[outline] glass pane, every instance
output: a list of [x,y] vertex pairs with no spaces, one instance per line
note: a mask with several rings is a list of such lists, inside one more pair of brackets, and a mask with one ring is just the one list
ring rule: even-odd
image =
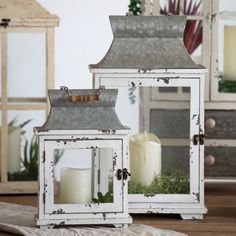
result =
[[203,15],[203,1],[201,0],[184,0],[184,15]]
[[160,93],[177,93],[178,92],[178,88],[176,87],[159,87],[158,90]]
[[232,11],[236,12],[236,1],[234,0],[220,0],[219,3],[219,11],[222,12],[234,12]]
[[[116,112],[122,124],[129,127],[132,131],[134,133],[138,133],[140,128],[139,123],[139,95],[140,89],[137,87],[129,87],[131,88],[123,87],[119,87],[118,90],[118,95],[116,105]],[[108,87],[111,88],[113,87]]]
[[194,60],[196,64],[202,64],[202,50],[203,30],[203,22],[200,20],[187,20],[184,33],[184,42],[185,48],[186,48],[189,55],[191,55],[192,59]]
[[[113,150],[110,148],[92,148],[90,149],[54,149],[54,202],[57,204],[74,204],[97,203],[109,203],[113,202],[113,182],[114,178],[113,169],[113,162],[112,155]],[[98,168],[92,166],[96,158],[101,159],[106,158],[106,166]]]
[[161,8],[160,13],[164,15],[168,14],[173,15],[178,15],[182,14],[187,15],[202,15],[202,1],[200,0],[161,0],[160,3]]
[[34,97],[38,98],[42,97],[46,97],[46,55],[45,34],[41,33],[9,33],[8,36],[8,97],[15,98],[29,98]]
[[[190,184],[189,180],[190,176],[190,141],[190,98],[189,94],[185,94],[186,98],[188,98],[185,108],[178,108],[178,104],[172,105],[172,108],[168,107],[157,108],[150,110],[150,133],[146,133],[146,132],[132,136],[130,140],[131,177],[131,181],[129,183],[129,194],[142,193],[146,195],[165,194],[190,194]],[[184,89],[190,91],[190,87],[182,88],[181,86],[178,90]]]
[[38,174],[38,146],[37,142],[36,137],[33,132],[33,127],[42,125],[45,120],[45,111],[36,110],[32,111],[13,111],[8,111],[8,177],[10,181],[27,180],[37,180]]
[[219,23],[219,30],[218,35],[219,39],[218,46],[218,72],[217,72],[219,83],[219,92],[234,93],[236,93],[236,69],[235,65],[236,57],[236,21],[234,20],[220,20]]
[[169,100],[168,101],[172,100],[172,101],[176,100],[181,101],[189,101],[189,87],[154,87],[152,88],[151,89],[151,100],[154,101],[161,101],[161,100],[165,101]]

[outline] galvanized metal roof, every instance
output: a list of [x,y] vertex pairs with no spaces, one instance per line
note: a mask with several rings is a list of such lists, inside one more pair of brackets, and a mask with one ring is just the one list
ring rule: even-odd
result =
[[152,69],[202,69],[203,67],[194,63],[184,47],[183,40],[183,34],[186,21],[186,16],[110,16],[110,21],[114,37],[112,44],[106,55],[104,57],[98,64],[90,65],[90,69],[145,69],[143,70]]
[[38,26],[36,27],[45,26],[57,26],[59,23],[59,18],[55,15],[53,15],[47,11],[47,10],[34,0],[1,0],[0,3],[0,20],[10,19],[9,26]]
[[36,130],[40,132],[52,130],[80,130],[87,129],[104,130],[108,130],[127,129],[121,123],[115,111],[115,105],[117,97],[118,91],[117,89],[103,89],[105,88],[97,89],[69,90],[65,87],[59,90],[49,90],[49,97],[51,105],[51,109],[47,120],[43,126],[35,128]]

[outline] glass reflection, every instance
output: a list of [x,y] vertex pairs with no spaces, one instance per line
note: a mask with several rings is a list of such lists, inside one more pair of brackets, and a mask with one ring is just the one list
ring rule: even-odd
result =
[[[54,152],[54,189],[54,202],[57,204],[75,204],[98,203],[106,203],[113,202],[113,161],[112,157],[113,151],[111,148],[90,148],[86,149],[55,149]],[[105,162],[101,162],[104,157],[107,161]],[[100,163],[105,163],[101,167]],[[95,165],[96,162],[98,166]]]

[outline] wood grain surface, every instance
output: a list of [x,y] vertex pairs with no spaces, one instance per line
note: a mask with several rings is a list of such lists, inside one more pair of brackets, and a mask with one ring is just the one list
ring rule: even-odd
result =
[[[180,215],[145,215],[143,214],[133,215],[134,223],[139,224],[144,224],[160,228],[174,230],[185,233],[191,236],[232,236],[236,235],[236,183],[227,183],[222,184],[216,183],[207,183],[205,189],[206,187],[206,205],[208,208],[208,214],[204,215],[204,220],[199,220],[191,221],[181,220]],[[0,201],[15,203],[26,205],[37,206],[37,199],[36,195],[0,195]],[[8,236],[13,234],[8,234],[0,231],[0,235]]]

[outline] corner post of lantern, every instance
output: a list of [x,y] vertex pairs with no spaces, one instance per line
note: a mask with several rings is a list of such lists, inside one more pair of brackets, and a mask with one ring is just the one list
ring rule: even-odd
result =
[[[85,225],[112,224],[117,227],[125,227],[133,221],[128,213],[128,178],[129,174],[128,169],[129,160],[128,151],[128,136],[130,129],[122,125],[114,110],[118,90],[101,88],[99,89],[71,90],[62,86],[60,90],[49,90],[49,96],[51,107],[50,112],[46,121],[41,127],[36,127],[35,132],[38,137],[39,145],[39,210],[36,224],[42,228],[52,228],[57,225]],[[100,159],[106,159],[108,163],[104,168],[102,168]],[[60,153],[60,157],[58,162],[58,153]]]
[[[204,115],[204,78],[207,70],[202,66],[195,64],[187,53],[183,43],[183,35],[186,18],[185,16],[109,16],[114,37],[111,47],[104,57],[99,63],[90,65],[90,69],[93,74],[93,85],[97,87],[102,86],[109,88],[130,87],[130,86],[154,88],[176,88],[179,90],[186,87],[190,90],[185,94],[185,98],[174,107],[179,113],[183,110],[187,120],[188,120],[183,129],[177,132],[183,132],[182,137],[170,140],[164,135],[171,133],[170,128],[179,126],[177,122],[181,122],[173,116],[170,124],[164,119],[161,124],[166,130],[154,127],[153,129],[158,137],[154,138],[153,134],[138,134],[136,138],[144,142],[153,141],[153,139],[163,147],[161,154],[163,161],[168,154],[165,149],[173,146],[185,151],[181,151],[181,159],[177,162],[183,162],[183,170],[187,172],[183,177],[186,186],[179,192],[173,189],[166,193],[162,190],[154,190],[150,184],[150,191],[146,188],[135,190],[135,187],[128,195],[129,213],[167,213],[180,214],[183,219],[202,219],[207,210],[204,204],[204,131],[203,127]],[[150,102],[140,107],[140,117],[147,117],[149,120],[145,126],[147,132],[151,127],[151,112],[154,108],[150,107]],[[166,109],[163,102],[156,113],[158,118],[162,111]],[[162,175],[172,178],[167,174],[160,172],[156,180],[161,181]],[[178,153],[172,151],[171,161],[175,162],[175,159]],[[156,158],[160,158],[160,152],[150,155],[150,161],[156,154]],[[153,98],[152,103],[162,102],[162,98],[158,96],[158,101]],[[130,149],[130,164],[132,167],[132,153]],[[133,176],[131,167],[131,180],[129,184],[131,187]],[[142,173],[151,173],[147,169]],[[162,163],[160,168],[166,167]],[[143,113],[148,111],[148,115]],[[134,155],[138,156],[138,151]],[[140,121],[145,122],[144,118]],[[175,181],[171,178],[170,182]],[[175,166],[172,167],[175,171]]]

